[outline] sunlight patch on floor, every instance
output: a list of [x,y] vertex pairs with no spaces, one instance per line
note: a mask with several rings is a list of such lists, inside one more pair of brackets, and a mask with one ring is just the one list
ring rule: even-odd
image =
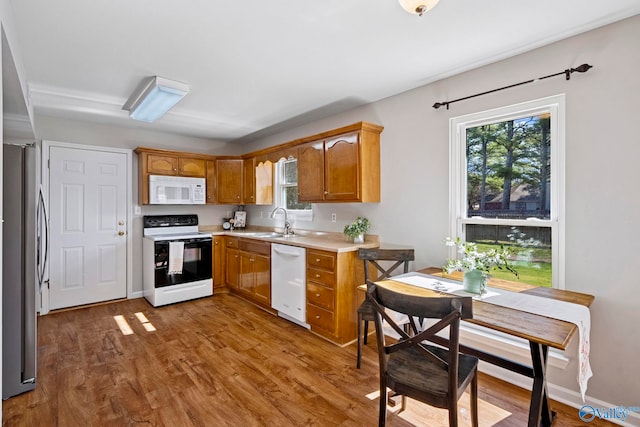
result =
[[[131,335],[135,333],[123,315],[117,315],[113,316],[116,323],[121,331],[123,335]],[[146,317],[142,312],[135,312],[134,315],[145,329],[148,332],[152,332],[157,331],[155,327]]]
[[157,331],[156,330],[156,329],[153,325],[146,317],[142,312],[136,312],[135,315],[145,329],[149,332]]
[[[387,412],[394,413],[399,417],[416,426],[423,426],[448,425],[448,411],[445,409],[436,408],[407,397],[406,409],[400,413],[400,397],[397,398],[398,405],[393,406],[387,405]],[[496,425],[513,414],[503,409],[481,399],[478,400],[479,422],[479,427],[487,427]],[[471,418],[469,405],[470,401],[469,393],[466,393],[460,398],[458,406],[459,414],[458,420],[461,427],[471,426]],[[377,400],[380,394],[379,389],[366,395],[369,400]]]
[[115,315],[114,318],[123,335],[131,335],[134,333],[132,329],[124,317],[125,316],[119,315]]

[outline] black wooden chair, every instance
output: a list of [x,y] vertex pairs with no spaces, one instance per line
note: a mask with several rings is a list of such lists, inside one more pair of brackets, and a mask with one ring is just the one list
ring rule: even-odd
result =
[[[382,286],[368,283],[367,299],[375,309],[375,323],[379,357],[380,385],[379,426],[384,426],[386,421],[387,388],[391,389],[395,395],[402,395],[402,404],[401,411],[405,409],[407,396],[436,407],[449,409],[449,427],[458,426],[458,416],[457,401],[470,384],[472,426],[478,427],[477,380],[478,358],[459,353],[459,325],[461,319],[472,318],[472,301],[470,297],[424,297],[396,292]],[[449,326],[448,349],[423,342]],[[385,308],[408,315],[411,336],[386,313]],[[400,336],[397,342],[388,343],[382,330],[384,319]],[[427,329],[420,332],[422,319],[441,319]]]
[[[369,249],[361,248],[359,251],[359,258],[364,260],[364,270],[365,282],[373,282],[389,278],[402,265],[404,274],[409,271],[409,261],[413,261],[415,258],[413,249],[385,249],[375,248]],[[362,345],[367,343],[369,321],[373,322],[375,311],[370,302],[366,300],[358,307],[357,312],[358,321],[357,330],[357,368],[360,369],[362,354]],[[395,262],[392,265],[386,268],[379,264],[385,261]],[[374,268],[377,272],[377,277],[373,278],[369,276]],[[364,323],[364,336],[362,333],[362,327]]]

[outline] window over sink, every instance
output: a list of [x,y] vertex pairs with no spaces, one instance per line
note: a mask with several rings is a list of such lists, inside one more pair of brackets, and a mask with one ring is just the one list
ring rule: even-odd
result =
[[288,216],[297,220],[309,221],[313,220],[312,203],[308,202],[300,202],[298,199],[298,164],[297,159],[290,157],[286,159],[280,159],[275,166],[275,206],[286,208]]

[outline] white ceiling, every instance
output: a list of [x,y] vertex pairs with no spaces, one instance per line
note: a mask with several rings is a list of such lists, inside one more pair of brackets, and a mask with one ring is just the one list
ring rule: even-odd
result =
[[[404,12],[396,0],[225,0],[12,0],[31,99],[36,113],[153,129],[226,141],[249,140],[285,123],[299,124],[393,95],[478,66],[492,62],[640,13],[639,0],[443,0],[429,13],[421,17]],[[169,113],[154,124],[134,122],[121,107],[142,79],[153,74],[190,84],[191,92]],[[580,64],[560,64],[561,69]]]

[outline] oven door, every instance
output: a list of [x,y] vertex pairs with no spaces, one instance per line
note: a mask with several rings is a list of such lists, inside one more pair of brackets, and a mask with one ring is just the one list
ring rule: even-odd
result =
[[169,249],[171,241],[167,240],[154,242],[154,249],[155,273],[155,287],[158,288],[203,280],[212,278],[212,237],[198,237],[200,238],[172,240],[184,243],[184,249],[182,255],[182,266],[181,273],[169,273]]

